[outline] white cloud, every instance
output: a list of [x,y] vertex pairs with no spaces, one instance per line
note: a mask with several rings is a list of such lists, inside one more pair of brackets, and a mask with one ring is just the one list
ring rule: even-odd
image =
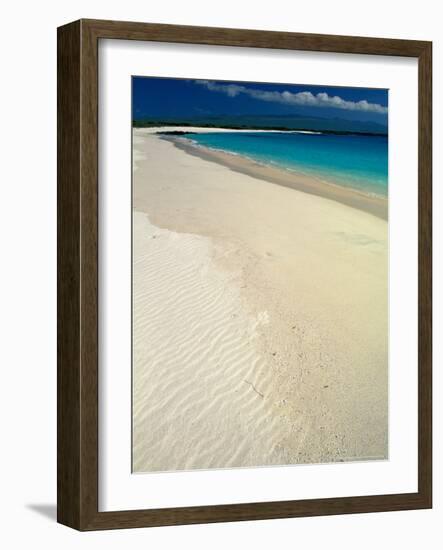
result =
[[246,86],[234,84],[220,84],[212,81],[202,80],[196,80],[195,82],[200,85],[205,86],[208,90],[223,93],[233,98],[241,94],[247,95],[255,99],[271,102],[275,102],[290,105],[302,105],[318,107],[329,107],[346,110],[370,112],[385,114],[389,111],[386,107],[376,103],[369,103],[365,99],[357,102],[345,100],[338,96],[331,96],[324,92],[316,94],[307,91],[295,93],[288,91],[270,91],[246,87]]

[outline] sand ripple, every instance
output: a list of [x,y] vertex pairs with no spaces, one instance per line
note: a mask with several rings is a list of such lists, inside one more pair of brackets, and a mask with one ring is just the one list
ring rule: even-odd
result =
[[219,270],[212,260],[214,252],[210,239],[195,235],[170,232],[151,225],[146,214],[134,211],[133,336],[133,423],[133,469],[138,472],[147,471],[219,468],[270,464],[276,462],[276,447],[280,436],[278,426],[271,413],[271,404],[267,396],[270,386],[271,369],[257,350],[257,328],[269,322],[265,311],[255,315],[249,314],[242,304],[238,283],[239,274]]

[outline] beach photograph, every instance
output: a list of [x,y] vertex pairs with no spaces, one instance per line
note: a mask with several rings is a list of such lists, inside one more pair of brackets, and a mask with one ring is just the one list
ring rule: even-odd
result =
[[132,471],[137,473],[338,463],[388,460],[388,90],[281,83],[223,81],[132,76]]

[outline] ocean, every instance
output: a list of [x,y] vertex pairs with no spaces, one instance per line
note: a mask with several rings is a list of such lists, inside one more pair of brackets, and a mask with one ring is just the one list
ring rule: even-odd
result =
[[388,191],[388,137],[383,135],[333,134],[294,132],[254,132],[224,132],[189,134],[184,136],[201,146],[225,151],[234,154],[242,155],[261,163],[314,176],[328,182],[352,188],[368,194],[387,197]]

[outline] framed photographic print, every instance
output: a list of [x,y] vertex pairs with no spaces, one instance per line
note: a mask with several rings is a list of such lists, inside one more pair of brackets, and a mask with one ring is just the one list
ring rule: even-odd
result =
[[432,504],[431,331],[431,42],[87,20],[81,20],[58,28],[58,521],[79,530],[91,530],[430,508]]

